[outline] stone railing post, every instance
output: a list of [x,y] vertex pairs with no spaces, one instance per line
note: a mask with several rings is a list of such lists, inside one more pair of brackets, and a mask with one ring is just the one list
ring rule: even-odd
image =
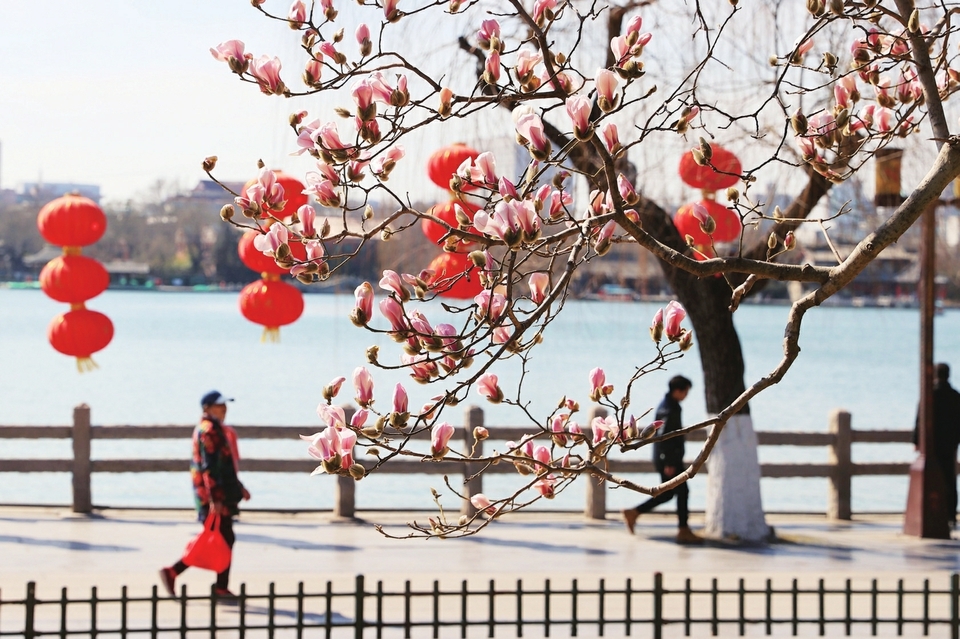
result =
[[852,437],[851,428],[851,413],[841,409],[835,409],[830,413],[829,430],[834,436],[834,440],[828,450],[828,463],[832,465],[828,495],[827,518],[835,520],[851,520],[851,483],[852,473],[851,450]]
[[[335,486],[334,495],[333,516],[345,519],[354,519],[356,510],[355,498],[356,482],[353,478],[348,475],[337,475]],[[355,408],[351,405],[344,405],[343,408],[345,416],[345,421],[349,424],[355,412]]]
[[91,476],[91,414],[90,407],[84,403],[74,408],[73,415],[72,440],[73,454],[72,488],[73,498],[72,510],[76,513],[92,513]]
[[[601,479],[593,475],[588,475],[586,479],[586,501],[584,514],[587,519],[600,520],[605,519],[606,509],[606,485]],[[591,432],[589,423],[596,417],[607,417],[607,411],[603,407],[594,406],[589,415],[589,420],[584,429],[587,433]]]
[[[483,442],[475,440],[474,433],[474,428],[484,426],[484,414],[481,408],[477,406],[468,406],[465,411],[464,424],[464,454],[468,456],[483,456]],[[476,509],[468,499],[472,496],[482,492],[482,475],[475,475],[481,466],[476,463],[464,462],[464,478],[463,493],[466,498],[461,505],[461,514],[471,518],[476,513]]]

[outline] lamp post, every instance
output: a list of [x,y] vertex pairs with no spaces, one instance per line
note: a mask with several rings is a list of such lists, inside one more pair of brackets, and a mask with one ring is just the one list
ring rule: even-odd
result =
[[[946,500],[945,479],[933,455],[933,357],[935,281],[935,235],[937,202],[935,200],[921,216],[920,267],[917,295],[920,311],[920,393],[918,417],[918,458],[910,465],[908,494],[903,529],[904,534],[927,538],[950,539]],[[900,191],[900,170],[901,150],[886,148],[876,153],[876,179],[875,202],[877,206],[899,206],[903,201]]]

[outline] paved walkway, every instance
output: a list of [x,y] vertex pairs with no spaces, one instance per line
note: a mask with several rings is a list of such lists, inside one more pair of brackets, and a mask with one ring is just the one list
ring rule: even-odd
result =
[[[617,514],[602,522],[588,522],[576,514],[520,514],[492,524],[478,536],[455,540],[393,540],[378,533],[372,524],[379,523],[391,534],[404,535],[407,516],[401,513],[362,512],[358,523],[334,522],[329,514],[284,514],[245,513],[238,524],[232,585],[245,582],[261,591],[271,581],[288,590],[300,581],[319,589],[328,580],[351,583],[357,573],[369,579],[458,581],[507,580],[579,579],[589,583],[605,577],[610,583],[630,577],[646,586],[655,570],[663,573],[668,583],[690,576],[734,579],[739,577],[814,580],[820,577],[930,578],[945,584],[950,573],[960,571],[960,540],[922,540],[900,534],[900,516],[858,516],[851,522],[829,522],[815,515],[768,515],[782,541],[762,547],[713,542],[701,547],[678,546],[672,541],[676,519],[668,514],[647,515],[639,519],[636,536],[629,536]],[[107,510],[88,517],[48,508],[0,508],[0,590],[5,598],[23,592],[27,581],[35,581],[41,596],[57,595],[64,585],[77,594],[96,585],[101,592],[115,592],[124,584],[133,592],[144,592],[157,582],[157,569],[176,560],[199,527],[188,511]],[[206,593],[212,574],[190,569],[178,582]],[[411,515],[425,522],[427,513]]]

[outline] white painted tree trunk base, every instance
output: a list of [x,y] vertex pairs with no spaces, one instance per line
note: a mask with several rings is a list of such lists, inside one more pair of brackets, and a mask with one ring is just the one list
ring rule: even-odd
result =
[[736,539],[748,541],[764,541],[770,537],[771,529],[766,523],[761,501],[760,486],[760,470],[758,458],[758,440],[749,415],[734,415],[727,423],[707,461],[706,527],[705,532],[706,536],[719,539]]

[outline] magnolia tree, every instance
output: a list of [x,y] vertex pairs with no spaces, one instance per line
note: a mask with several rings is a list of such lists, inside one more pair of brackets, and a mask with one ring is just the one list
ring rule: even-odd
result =
[[[390,336],[396,349],[370,348],[351,376],[359,409],[349,420],[335,402],[345,376],[326,385],[318,412],[327,428],[310,439],[309,453],[320,460],[319,472],[361,478],[398,456],[485,470],[498,463],[514,464],[524,483],[507,495],[458,494],[473,504],[472,515],[449,518],[441,511],[426,525],[413,524],[415,535],[463,536],[539,499],[551,498],[583,475],[651,496],[684,483],[709,462],[707,533],[759,540],[768,534],[760,502],[759,469],[748,401],[783,378],[798,355],[803,315],[846,286],[866,265],[907,230],[960,172],[960,146],[948,129],[942,104],[955,89],[953,10],[941,6],[915,7],[912,0],[807,0],[806,12],[771,1],[757,10],[713,2],[612,4],[551,0],[491,2],[482,0],[359,0],[359,6],[297,0],[287,8],[253,0],[255,10],[292,28],[303,52],[296,61],[247,52],[243,41],[227,41],[211,51],[240,78],[272,96],[331,95],[337,107],[329,113],[293,113],[291,150],[314,158],[306,189],[328,212],[322,225],[310,204],[286,220],[275,217],[287,198],[266,167],[220,214],[232,224],[262,232],[255,245],[305,283],[326,279],[357,253],[339,248],[397,236],[426,218],[445,228],[444,250],[469,253],[468,267],[458,273],[384,273],[379,283],[358,286],[351,320],[359,329]],[[600,368],[583,372],[584,388],[559,389],[555,409],[536,415],[519,388],[502,387],[494,370],[500,359],[532,357],[567,297],[576,272],[616,244],[634,245],[656,255],[677,298],[651,318],[649,351],[617,354],[635,359],[632,376],[613,384]],[[931,147],[931,161],[918,185],[888,219],[832,267],[788,263],[797,226],[810,222],[824,233],[836,210],[814,220],[809,213],[831,186],[859,171],[878,149],[908,135]],[[657,151],[683,143],[699,165],[711,168],[716,137],[749,139],[749,161],[726,196],[744,229],[738,241],[704,247],[679,234],[667,211],[650,197],[636,158],[653,156],[659,164],[675,162]],[[430,128],[475,123],[497,111],[512,115],[500,135],[508,136],[529,153],[525,168],[508,173],[490,150],[463,162],[449,184],[461,202],[455,226],[416,208],[388,179],[405,155],[403,143]],[[634,407],[631,396],[644,374],[667,366],[695,342],[703,365],[709,419],[665,435],[639,417],[648,407]],[[748,383],[732,316],[742,299],[771,280],[799,281],[813,287],[786,312],[782,359],[772,371]],[[530,427],[527,435],[494,454],[454,451],[445,410],[475,395],[514,407]],[[611,451],[631,451],[696,429],[708,429],[707,440],[687,470],[659,485],[642,485],[607,470]],[[411,407],[402,382],[374,405],[374,378],[380,369],[404,369],[416,383],[434,386],[433,399],[418,410]],[[458,42],[463,60],[476,60],[477,75],[466,78],[449,59],[438,61],[412,33]],[[770,211],[754,184],[784,176],[798,195],[788,208]],[[428,317],[434,299],[463,278],[481,283],[475,299],[445,304],[443,318]],[[762,69],[744,41],[766,19],[770,26]],[[609,415],[584,421],[574,400],[582,391]],[[716,224],[705,209],[697,208],[701,231],[711,237]],[[716,82],[718,71],[744,66],[735,83]],[[387,217],[373,216],[373,200],[395,203]],[[589,184],[589,197],[573,198],[573,183]],[[306,257],[298,260],[289,247],[303,243]],[[217,158],[208,158],[203,168],[212,175]]]

